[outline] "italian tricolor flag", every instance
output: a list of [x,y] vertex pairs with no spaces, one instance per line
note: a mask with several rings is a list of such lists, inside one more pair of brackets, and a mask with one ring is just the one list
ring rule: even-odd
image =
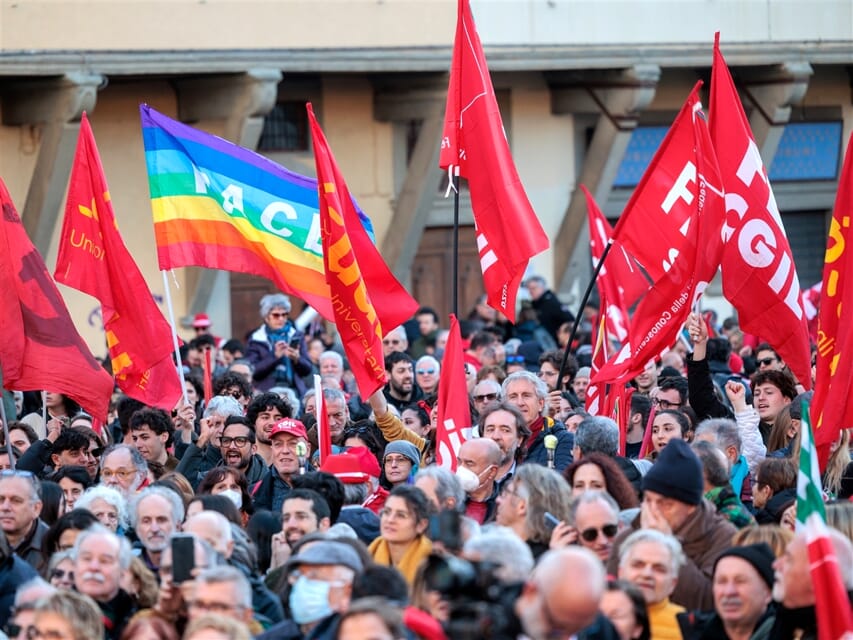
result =
[[811,575],[815,594],[817,627],[819,640],[837,640],[850,637],[853,632],[853,620],[847,595],[840,573],[837,559],[829,536],[821,490],[820,470],[809,417],[808,406],[804,402],[802,419],[800,462],[797,489],[797,514],[798,528],[805,532],[807,543]]

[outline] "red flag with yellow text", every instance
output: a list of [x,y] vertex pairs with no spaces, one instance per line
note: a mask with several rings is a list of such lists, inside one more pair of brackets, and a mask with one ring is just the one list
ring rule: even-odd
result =
[[471,434],[472,421],[468,397],[463,347],[459,324],[455,315],[450,313],[450,324],[449,333],[442,362],[441,376],[439,382],[439,389],[436,434],[436,461],[438,465],[454,471],[457,467],[457,457],[461,445],[469,439]]
[[0,179],[0,206],[3,210],[0,225],[0,340],[0,367],[3,371],[3,387],[12,390],[48,390],[64,394],[76,401],[89,413],[100,420],[105,422],[114,381],[93,356],[75,328],[64,302],[41,257],[28,237],[4,183]]
[[103,169],[88,118],[83,114],[74,163],[72,170],[55,272],[55,280],[97,298],[101,302],[104,327],[114,375],[118,386],[124,393],[148,405],[170,410],[174,408],[183,393],[173,358],[171,329],[157,305],[139,269],[126,247],[119,233]]
[[830,446],[843,429],[853,427],[853,401],[850,394],[850,384],[853,379],[853,296],[853,200],[853,144],[848,144],[832,216],[825,257],[819,314],[815,389],[810,414],[814,429],[814,439],[822,469],[826,466]]
[[470,8],[468,0],[458,0],[458,14],[439,163],[440,168],[458,167],[460,176],[467,179],[476,228],[479,256],[489,305],[514,322],[516,296],[529,259],[549,247],[549,241],[525,193],[511,155],[486,61]]
[[811,388],[810,349],[807,322],[801,299],[800,287],[791,250],[765,168],[728,68],[719,48],[719,33],[716,33],[709,103],[709,129],[716,152],[725,191],[726,221],[723,227],[722,282],[724,296],[737,309],[740,328],[767,341],[785,362],[801,384],[807,389]]
[[339,170],[327,141],[315,117],[312,106],[308,103],[307,108],[311,129],[317,175],[324,265],[336,324],[362,398],[367,398],[387,382],[381,337],[411,317],[419,306],[392,274],[362,226],[352,202],[345,180]]

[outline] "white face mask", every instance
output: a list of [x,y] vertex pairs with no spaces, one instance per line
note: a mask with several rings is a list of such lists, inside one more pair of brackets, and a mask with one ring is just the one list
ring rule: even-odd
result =
[[227,497],[234,503],[238,510],[243,508],[243,497],[241,492],[233,489],[229,489],[220,492],[219,494]]
[[465,492],[470,493],[477,490],[481,484],[479,477],[474,472],[463,466],[458,466],[455,474]]

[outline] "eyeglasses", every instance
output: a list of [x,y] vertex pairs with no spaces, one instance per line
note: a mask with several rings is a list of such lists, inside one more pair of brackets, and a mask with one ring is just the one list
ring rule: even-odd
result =
[[241,448],[246,446],[246,444],[250,443],[250,439],[244,436],[232,437],[228,437],[224,436],[220,438],[220,446],[227,448],[234,444],[238,447]]
[[63,579],[67,576],[69,580],[74,580],[74,572],[70,570],[66,571],[61,569],[54,569],[51,574],[51,578]]
[[89,452],[93,457],[98,458],[102,455],[105,449],[103,447],[99,447],[89,451]]
[[123,469],[115,470],[103,469],[101,472],[101,479],[111,479],[115,477],[124,480],[128,479],[133,476],[137,474],[137,470],[127,470]]
[[236,605],[226,604],[219,602],[207,602],[199,600],[193,600],[188,603],[188,608],[216,614],[226,614],[229,612],[243,608]]
[[33,626],[27,628],[26,637],[29,640],[35,640],[41,638],[48,640],[64,640],[68,637],[63,632],[56,630],[52,630],[42,631]]
[[238,400],[243,396],[243,392],[238,389],[233,390],[223,390],[220,394],[220,396],[229,396],[233,398]]
[[288,316],[288,312],[270,312],[267,316],[274,318],[284,318]]
[[491,393],[489,394],[482,394],[473,396],[473,400],[476,402],[489,402],[494,401],[498,399],[498,393]]
[[327,583],[330,587],[334,588],[336,587],[341,588],[346,586],[350,583],[342,580],[329,580],[321,578],[318,578],[316,573],[309,571],[304,574],[302,568],[297,568],[290,572],[287,577],[289,585],[294,585],[300,578]]
[[506,357],[506,364],[524,364],[524,357],[519,355],[512,355]]
[[397,339],[398,340],[384,340],[382,341],[383,345],[397,345],[401,344],[401,340]]
[[11,469],[5,469],[0,472],[0,477],[16,477],[33,478],[35,477],[33,473],[29,471],[25,470]]
[[653,404],[665,410],[672,409],[678,409],[684,406],[680,403],[671,402],[667,400],[655,398],[653,401]]
[[615,537],[618,531],[618,526],[615,524],[607,524],[600,528],[593,527],[585,529],[580,532],[580,536],[587,542],[592,543],[598,538],[599,532],[603,533],[606,538],[611,539]]
[[386,456],[384,460],[384,465],[389,466],[395,464],[400,465],[406,463],[412,464],[411,460],[404,456]]
[[8,638],[16,638],[20,634],[23,629],[21,625],[16,624],[12,622],[8,622],[3,629]]
[[758,366],[767,366],[771,365],[778,360],[774,357],[767,357],[769,358],[764,358],[757,361]]
[[415,372],[419,375],[432,375],[436,373],[436,371],[433,367],[429,369],[419,369]]

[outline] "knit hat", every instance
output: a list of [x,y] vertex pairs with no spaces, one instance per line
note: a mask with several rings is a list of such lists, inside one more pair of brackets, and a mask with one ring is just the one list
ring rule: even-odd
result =
[[411,461],[413,466],[417,466],[420,461],[420,455],[416,446],[408,441],[399,440],[388,443],[384,452],[383,459],[392,453],[403,455]]
[[685,441],[680,439],[673,439],[662,450],[653,466],[642,479],[642,491],[649,490],[690,505],[697,505],[702,501],[704,490],[703,468],[701,463],[696,455]]
[[575,375],[575,378],[581,377],[582,378],[589,378],[591,375],[591,368],[584,366],[585,367],[580,367]]
[[771,548],[768,544],[762,542],[754,544],[742,546],[736,546],[728,549],[721,554],[715,562],[714,571],[716,571],[716,566],[722,558],[732,556],[740,558],[752,565],[770,589],[773,587],[774,579],[774,570],[772,565],[775,560],[774,554]]

